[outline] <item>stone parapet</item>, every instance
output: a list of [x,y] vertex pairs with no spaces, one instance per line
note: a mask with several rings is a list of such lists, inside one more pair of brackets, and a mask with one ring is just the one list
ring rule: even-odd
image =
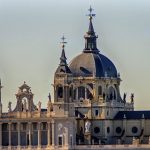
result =
[[35,150],[94,150],[92,149],[96,150],[100,150],[98,149],[105,150],[121,150],[119,149],[128,150],[148,150],[150,149],[150,145],[148,144],[142,144],[144,145],[138,144],[140,145],[77,145],[70,147],[72,146],[51,146],[49,147],[43,146],[40,148],[39,148],[36,146],[30,146],[32,147],[24,146],[19,146],[21,147],[13,146],[9,147],[5,146],[1,147],[1,150],[30,150],[28,149]]

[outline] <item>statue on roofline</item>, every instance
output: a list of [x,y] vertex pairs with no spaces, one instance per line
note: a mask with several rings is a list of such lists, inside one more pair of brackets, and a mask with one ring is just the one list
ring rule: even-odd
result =
[[134,93],[131,93],[131,98],[130,96],[131,100],[131,103],[134,103]]
[[127,93],[124,93],[123,98],[123,102],[126,103],[126,99]]
[[85,126],[85,130],[86,134],[88,132],[90,132],[91,122],[90,121],[86,121]]
[[8,106],[8,112],[11,112],[12,111],[11,106],[12,102],[9,101]]
[[38,105],[38,110],[40,113],[41,109],[41,102],[39,100]]

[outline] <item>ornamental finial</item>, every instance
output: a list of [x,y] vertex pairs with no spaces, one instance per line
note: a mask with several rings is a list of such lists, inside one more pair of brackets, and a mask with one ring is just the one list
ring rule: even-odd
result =
[[96,14],[92,13],[94,9],[90,6],[89,10],[88,8],[89,14],[86,16],[89,16],[89,19],[92,20],[92,18],[96,16]]
[[64,36],[64,34],[61,39],[62,40],[61,44],[63,49],[64,49],[65,45],[67,42],[65,42],[65,38],[66,39]]
[[51,96],[50,92],[48,96],[49,100],[50,102],[51,100]]

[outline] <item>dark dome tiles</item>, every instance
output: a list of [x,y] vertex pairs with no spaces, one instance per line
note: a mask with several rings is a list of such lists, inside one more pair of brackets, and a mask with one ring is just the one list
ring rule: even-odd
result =
[[105,72],[107,75],[107,77],[117,77],[117,72],[116,68],[112,62],[106,57],[103,55],[99,53],[84,53],[83,51],[83,53],[75,57],[70,63],[69,67],[74,76],[83,76],[87,77],[89,76],[93,76],[94,73],[96,77],[105,77]]
[[95,54],[94,56],[95,66],[95,71],[96,69],[95,75],[96,77],[100,77],[98,76],[103,77],[104,75],[104,73],[103,64],[100,57],[98,57],[100,56]]

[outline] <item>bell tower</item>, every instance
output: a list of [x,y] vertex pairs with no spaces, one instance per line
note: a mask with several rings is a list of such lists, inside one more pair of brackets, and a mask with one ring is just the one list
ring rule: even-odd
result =
[[19,87],[18,93],[16,94],[17,104],[14,110],[14,111],[19,112],[30,112],[36,110],[37,110],[37,109],[33,102],[33,97],[34,95],[31,91],[31,89],[26,83],[25,81],[23,85]]
[[65,111],[68,111],[69,107],[68,103],[69,103],[71,95],[70,94],[71,92],[70,91],[71,87],[70,86],[72,74],[69,67],[68,66],[66,59],[67,60],[65,53],[65,44],[68,42],[65,42],[65,38],[64,36],[60,39],[62,39],[61,45],[62,49],[60,60],[60,63],[55,73],[54,82],[54,103],[64,104],[64,107]]

